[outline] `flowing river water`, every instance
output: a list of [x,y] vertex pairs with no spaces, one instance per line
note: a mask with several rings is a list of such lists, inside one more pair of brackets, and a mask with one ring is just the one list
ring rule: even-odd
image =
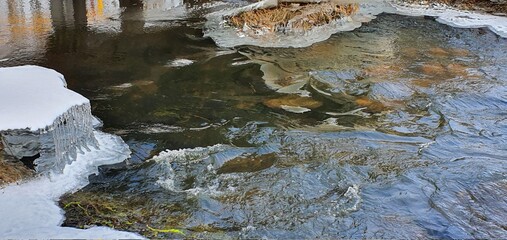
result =
[[93,114],[103,120],[105,132],[121,136],[134,152],[124,163],[103,167],[99,175],[91,176],[89,186],[61,198],[60,205],[66,212],[65,226],[84,228],[97,225],[136,232],[149,237],[269,238],[507,238],[507,40],[486,29],[460,29],[441,24],[430,17],[413,17],[385,14],[353,31],[335,34],[330,39],[305,48],[262,48],[250,46],[218,48],[211,39],[203,37],[204,14],[226,7],[235,2],[123,1],[22,1],[0,0],[0,66],[35,64],[55,69],[65,75],[69,88],[90,99]]

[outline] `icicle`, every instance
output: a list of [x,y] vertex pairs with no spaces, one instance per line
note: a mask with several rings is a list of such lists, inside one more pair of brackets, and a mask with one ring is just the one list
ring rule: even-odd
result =
[[97,141],[94,136],[93,131],[91,109],[90,104],[82,104],[84,105],[73,106],[66,112],[54,120],[54,124],[40,131],[40,157],[35,161],[36,167],[36,171],[43,173],[54,171],[58,172],[62,171],[65,166],[75,160],[78,153],[84,153],[83,149],[89,151],[91,146],[97,148]]

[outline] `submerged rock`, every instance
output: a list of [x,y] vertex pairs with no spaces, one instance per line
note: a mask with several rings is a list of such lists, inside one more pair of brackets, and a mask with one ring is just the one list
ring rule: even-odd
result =
[[398,82],[380,82],[378,83],[373,83],[368,94],[369,99],[381,101],[397,101],[406,100],[410,98],[415,92],[405,84]]
[[273,152],[269,154],[266,154],[257,156],[257,155],[242,157],[238,157],[230,160],[224,163],[217,171],[218,174],[230,173],[239,172],[254,172],[262,170],[270,167],[274,164],[276,160],[276,156]]

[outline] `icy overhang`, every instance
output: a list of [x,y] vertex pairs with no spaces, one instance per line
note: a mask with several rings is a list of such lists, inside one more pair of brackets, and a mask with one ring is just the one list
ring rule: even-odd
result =
[[28,129],[31,131],[36,131],[53,125],[54,121],[72,107],[85,104],[89,104],[89,100],[81,95],[66,88],[66,83],[63,75],[54,70],[42,67],[29,65],[25,66],[0,68],[0,131],[14,130],[19,129]]

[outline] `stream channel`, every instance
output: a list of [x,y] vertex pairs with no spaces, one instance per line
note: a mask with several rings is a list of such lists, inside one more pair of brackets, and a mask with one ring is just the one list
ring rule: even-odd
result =
[[65,212],[64,226],[83,228],[96,225],[135,232],[147,237],[262,238],[507,238],[507,40],[484,28],[462,29],[440,24],[431,17],[413,17],[384,14],[352,31],[334,34],[330,39],[305,48],[263,48],[251,46],[219,49],[210,38],[203,38],[204,14],[233,5],[238,2],[77,0],[73,1],[20,1],[0,0],[0,67],[32,64],[52,68],[64,74],[70,88],[91,100],[92,113],[104,122],[103,131],[121,136],[131,148],[132,156],[123,163],[102,167],[99,175],[90,176],[90,184],[81,190],[63,196],[59,203]]

